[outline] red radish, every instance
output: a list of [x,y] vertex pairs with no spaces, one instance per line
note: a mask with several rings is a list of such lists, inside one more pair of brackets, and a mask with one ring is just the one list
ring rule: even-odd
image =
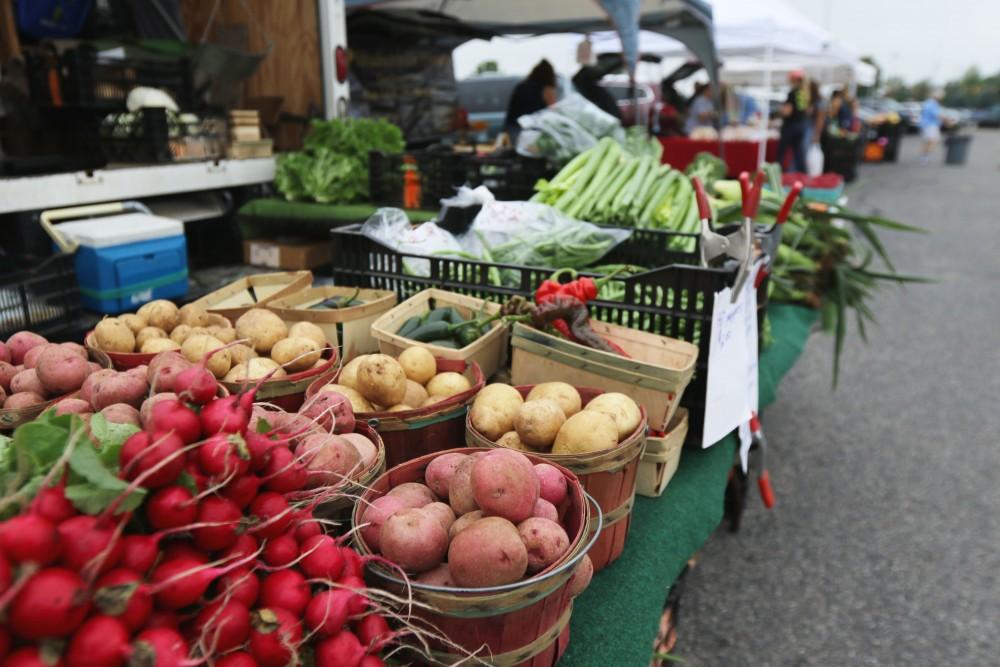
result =
[[127,535],[122,538],[122,556],[119,563],[123,568],[144,574],[151,569],[159,554],[157,536],[145,535]]
[[226,655],[215,661],[215,667],[258,667],[252,656],[248,653],[243,651],[238,651]]
[[213,581],[227,573],[246,564],[249,559],[243,559],[222,567],[209,567],[195,560],[180,558],[163,562],[155,568],[150,577],[155,603],[162,609],[175,610],[192,604],[200,599]]
[[198,510],[198,523],[216,523],[220,525],[198,527],[192,531],[195,544],[200,548],[209,551],[213,551],[225,549],[235,543],[240,520],[243,516],[242,512],[238,506],[230,500],[213,496],[208,496],[200,502]]
[[195,561],[201,564],[205,564],[209,562],[209,556],[203,551],[197,548],[188,541],[185,540],[169,541],[163,549],[163,556],[162,561],[177,560],[179,559]]
[[236,434],[218,433],[207,438],[197,450],[198,463],[204,473],[210,477],[218,479],[232,478],[237,479],[247,473],[250,466],[250,456],[243,438]]
[[201,434],[201,423],[198,415],[181,400],[177,399],[169,400],[158,400],[152,407],[149,420],[144,424],[145,430],[153,432],[166,432],[173,431],[180,437],[184,444],[190,444],[196,442]]
[[175,485],[165,487],[155,492],[146,503],[146,515],[151,526],[156,530],[160,531],[192,524],[197,519],[198,507],[191,492],[182,486]]
[[304,576],[294,569],[285,569],[273,573],[266,578],[261,586],[260,597],[260,604],[269,607],[277,607],[288,610],[297,616],[301,615],[308,603],[311,596],[309,587]]
[[285,497],[279,493],[268,491],[260,494],[250,505],[248,513],[257,518],[258,523],[249,530],[258,537],[267,539],[275,537],[285,532],[291,523],[294,514],[291,510]]
[[87,515],[80,515],[62,522],[57,528],[63,547],[62,564],[75,571],[80,571],[93,562],[99,573],[107,572],[118,564],[123,552],[123,545],[120,536],[116,536],[114,527],[106,526],[95,517]]
[[176,629],[164,627],[146,629],[138,635],[133,643],[132,656],[128,664],[144,667],[183,667],[188,664],[187,659],[188,647],[184,639]]
[[327,535],[315,535],[302,542],[300,551],[304,555],[299,565],[301,569],[309,578],[335,581],[341,576],[344,566],[344,558],[340,549],[333,538]]
[[259,472],[266,468],[269,460],[269,452],[272,447],[280,444],[278,440],[273,440],[265,434],[260,434],[248,429],[244,437],[246,442],[248,451],[250,455],[250,466],[252,471]]
[[369,654],[364,657],[358,667],[387,667],[379,656]]
[[204,475],[194,456],[185,461],[184,470],[191,478],[196,488],[200,491],[205,490],[209,485],[208,477]]
[[223,599],[229,599],[238,601],[251,608],[258,599],[260,588],[259,578],[247,568],[239,568],[225,574],[217,580],[216,589],[219,593],[218,598]]
[[135,632],[144,626],[152,612],[153,606],[152,598],[143,584],[142,578],[138,573],[119,567],[102,576],[97,582],[94,603],[106,615],[118,618],[130,632]]
[[387,622],[383,616],[373,613],[365,616],[356,624],[355,629],[358,637],[369,653],[378,653],[383,649],[392,636],[391,630]]
[[316,667],[358,667],[365,654],[365,650],[358,638],[348,630],[342,630],[341,632],[320,642],[315,649],[315,661]]
[[196,404],[203,405],[212,400],[216,395],[218,384],[214,375],[205,366],[210,354],[204,357],[199,364],[186,369],[177,374],[173,386],[176,393]]
[[263,560],[270,566],[275,567],[281,567],[286,566],[296,559],[299,555],[299,545],[295,538],[292,534],[287,533],[277,537],[269,539],[263,550],[262,555]]
[[366,585],[363,579],[351,576],[342,576],[339,582],[341,586],[358,592],[354,592],[349,602],[349,614],[353,616],[364,613],[368,607],[368,602],[364,592]]
[[146,488],[158,488],[169,484],[176,480],[185,465],[182,453],[185,444],[178,435],[171,433],[152,433],[141,431],[129,437],[124,443],[119,456],[120,467],[127,480],[134,481],[142,475],[149,474],[143,477],[141,485]]
[[269,490],[284,494],[302,489],[308,481],[308,474],[305,465],[299,460],[295,456],[287,446],[275,446],[270,451],[270,458],[263,474],[265,485]]
[[9,632],[6,627],[0,627],[0,664],[9,653],[12,642]]
[[195,624],[201,639],[200,643],[212,655],[222,654],[244,644],[250,632],[250,612],[248,607],[241,602],[233,600],[219,600],[205,605],[195,618]]
[[200,415],[203,432],[207,434],[224,433],[245,433],[249,422],[250,412],[243,407],[240,396],[234,395],[222,398],[218,398],[205,405],[202,409]]
[[310,537],[322,534],[322,526],[320,522],[312,517],[309,512],[303,511],[298,514],[294,521],[296,525],[295,534],[296,538],[299,542],[303,542]]
[[309,602],[305,610],[304,621],[307,627],[322,637],[332,636],[341,630],[347,621],[349,604],[352,593],[339,589],[329,589],[316,594]]
[[0,595],[7,591],[8,587],[10,586],[12,574],[10,565],[5,555],[0,550]]
[[241,534],[231,546],[223,552],[220,558],[224,560],[233,560],[245,557],[256,553],[259,547],[259,543],[254,536],[246,534]]
[[63,667],[65,663],[59,654],[48,655],[53,652],[46,648],[32,645],[23,647],[12,652],[3,663],[3,667]]
[[165,610],[160,610],[154,609],[146,623],[145,629],[160,628],[168,628],[175,629],[180,626],[181,620],[179,616],[176,612]]
[[364,562],[360,554],[347,546],[341,549],[344,557],[344,567],[341,576],[341,580],[348,577],[353,577],[363,581],[364,571]]
[[32,511],[56,523],[59,523],[78,514],[75,508],[66,498],[63,485],[41,489],[32,502]]
[[31,576],[20,590],[7,612],[7,622],[14,634],[24,639],[32,640],[44,637],[63,637],[72,633],[85,620],[90,604],[84,581],[75,572],[64,568],[54,567],[42,570]]
[[252,615],[252,628],[249,641],[249,652],[260,667],[284,667],[291,662],[302,639],[302,627],[294,614],[282,608],[256,610]]
[[231,480],[221,491],[222,495],[231,500],[242,509],[246,508],[256,497],[259,491],[261,484],[261,479],[251,474],[245,474]]
[[59,535],[53,522],[38,514],[23,514],[11,518],[0,524],[0,547],[10,559],[22,563],[29,562],[44,566],[53,562],[60,556],[61,548]]
[[130,651],[128,630],[121,620],[110,616],[99,615],[90,618],[82,624],[72,637],[65,654],[66,667],[119,667],[123,665]]

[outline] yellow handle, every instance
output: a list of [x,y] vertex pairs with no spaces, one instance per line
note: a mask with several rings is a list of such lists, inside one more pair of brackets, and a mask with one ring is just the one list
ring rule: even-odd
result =
[[109,203],[63,208],[44,211],[40,216],[40,223],[42,227],[62,252],[73,253],[79,246],[78,242],[68,239],[61,233],[57,229],[52,223],[61,220],[110,214],[124,212],[126,208],[122,202]]

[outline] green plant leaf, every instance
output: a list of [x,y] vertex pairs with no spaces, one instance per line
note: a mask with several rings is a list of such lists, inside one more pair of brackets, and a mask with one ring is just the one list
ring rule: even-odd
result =
[[[89,483],[67,485],[65,492],[67,499],[80,511],[87,514],[94,515],[101,513],[110,506],[121,496],[121,492],[105,489],[101,489]],[[146,494],[145,490],[137,489],[118,506],[116,514],[134,510],[140,506]]]

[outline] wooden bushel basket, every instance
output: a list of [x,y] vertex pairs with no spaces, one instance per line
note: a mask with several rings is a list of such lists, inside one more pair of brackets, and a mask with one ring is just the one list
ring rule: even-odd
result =
[[[584,489],[600,507],[603,515],[603,529],[589,552],[596,573],[617,559],[623,551],[631,519],[631,511],[635,500],[637,473],[641,455],[646,441],[646,410],[639,404],[643,419],[635,431],[613,448],[596,452],[575,455],[542,453],[530,453],[546,462],[565,467],[576,475]],[[468,446],[497,448],[501,446],[487,438],[472,425],[471,415],[466,418],[466,438]],[[603,391],[598,389],[577,387],[584,406]],[[525,397],[534,386],[533,385],[515,387]]]
[[[389,469],[418,457],[465,444],[466,415],[468,407],[485,384],[485,379],[479,366],[474,362],[436,358],[438,373],[449,371],[462,373],[469,379],[472,387],[468,390],[426,407],[403,412],[385,412],[355,413],[356,419],[366,421],[379,433],[384,443],[386,464]],[[310,397],[321,391],[323,386],[338,381],[340,369],[333,373],[324,373],[307,388],[306,396]]]
[[662,494],[678,467],[688,429],[688,411],[684,408],[679,408],[671,420],[663,437],[650,435],[647,439],[646,446],[639,465],[637,477],[637,494],[648,497],[658,497]]
[[313,276],[310,271],[292,271],[257,274],[241,278],[192,302],[212,313],[218,313],[234,323],[244,313],[253,307],[264,306],[277,299],[293,294],[312,285]]
[[[570,502],[564,521],[571,544],[565,556],[545,570],[525,580],[502,586],[470,589],[433,586],[410,582],[414,599],[430,608],[414,607],[413,614],[432,625],[455,644],[470,653],[477,652],[477,660],[456,652],[455,648],[435,647],[434,659],[437,664],[454,664],[464,660],[469,664],[485,663],[499,667],[554,667],[569,643],[569,621],[573,605],[567,585],[577,565],[590,547],[594,538],[592,528],[600,526],[600,511],[587,496],[577,478],[568,470],[558,466],[569,482]],[[425,468],[439,453],[419,457],[390,470],[375,481],[354,509],[353,528],[362,524],[361,517],[369,503],[399,484],[423,480]],[[405,584],[397,572],[375,565],[369,565],[369,577],[374,586],[391,590],[405,597]],[[354,543],[363,555],[372,554],[357,530]],[[534,464],[548,460],[533,454],[525,454]],[[450,451],[473,453],[477,449],[455,449]]]

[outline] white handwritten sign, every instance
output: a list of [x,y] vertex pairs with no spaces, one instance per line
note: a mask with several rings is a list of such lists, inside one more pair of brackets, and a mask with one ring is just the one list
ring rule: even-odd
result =
[[[727,287],[716,293],[713,311],[702,447],[706,448],[719,441],[734,429],[748,422],[752,412],[758,409],[758,368],[755,277],[760,267],[759,262],[751,272],[735,303],[731,303],[732,289]],[[744,429],[741,436],[749,430]]]

